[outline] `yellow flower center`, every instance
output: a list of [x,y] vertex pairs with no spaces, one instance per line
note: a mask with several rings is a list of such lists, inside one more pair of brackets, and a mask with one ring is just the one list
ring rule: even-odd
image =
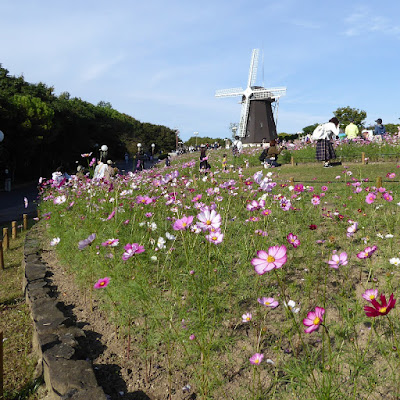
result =
[[383,314],[384,313],[386,312],[387,308],[388,307],[380,307],[379,310],[379,312]]
[[264,304],[267,305],[272,304],[270,302],[266,301],[265,300]]
[[259,359],[257,359],[253,362],[256,364],[260,363],[259,362]]
[[214,236],[213,235],[212,240],[216,241],[218,239],[216,238],[218,237]]
[[103,280],[100,284],[100,286],[104,286],[105,284],[105,282]]
[[206,223],[207,225],[211,225],[211,221],[209,220],[207,220]]
[[375,299],[375,295],[371,294],[369,297],[371,300],[374,299]]
[[184,221],[182,224],[183,227],[186,227],[187,225]]
[[321,318],[317,317],[313,320],[313,324],[316,325],[318,325],[320,323],[320,319]]
[[275,259],[273,256],[269,255],[268,254],[267,261],[267,262],[272,263],[276,260]]

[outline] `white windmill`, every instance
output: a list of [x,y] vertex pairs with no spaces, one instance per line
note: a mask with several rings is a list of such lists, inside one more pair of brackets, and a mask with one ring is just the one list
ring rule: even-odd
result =
[[[248,80],[246,89],[238,88],[216,90],[215,97],[228,97],[241,96],[242,100],[241,115],[237,134],[244,142],[251,143],[260,143],[264,138],[269,141],[277,137],[276,129],[276,125],[278,106],[280,97],[286,95],[286,87],[266,88],[255,85],[257,73],[259,53],[259,49],[253,49],[251,60]],[[275,115],[276,119],[275,121],[271,105],[275,101]]]

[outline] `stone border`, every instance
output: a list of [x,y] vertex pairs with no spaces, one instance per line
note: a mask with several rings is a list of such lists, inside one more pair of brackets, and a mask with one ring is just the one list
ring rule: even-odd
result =
[[56,291],[48,280],[49,272],[46,265],[40,257],[41,247],[37,229],[33,228],[26,236],[24,247],[24,257],[22,262],[25,272],[23,282],[23,288],[27,303],[30,307],[33,324],[33,347],[39,356],[38,369],[38,374],[43,375],[49,395],[45,399],[54,400],[64,399],[85,400],[107,400],[103,390],[97,383],[91,363],[80,356],[85,352],[80,348],[77,338],[86,336],[84,332],[73,324],[70,318],[63,313],[61,305],[56,296]]

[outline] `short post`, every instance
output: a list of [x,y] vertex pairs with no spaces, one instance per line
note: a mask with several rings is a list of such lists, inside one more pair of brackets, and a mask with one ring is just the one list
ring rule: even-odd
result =
[[295,184],[293,176],[292,178],[291,176],[289,181],[291,185],[294,185]]
[[27,214],[23,214],[23,229],[26,230],[28,229],[28,216]]
[[377,177],[376,183],[376,187],[378,188],[382,187],[382,177]]
[[3,228],[3,248],[6,250],[10,249],[9,248],[9,239],[8,228]]
[[294,162],[294,158],[295,157],[291,156],[291,165],[294,166],[295,165]]
[[17,223],[16,221],[12,221],[12,239],[16,239],[17,237]]
[[4,270],[4,260],[3,249],[2,240],[0,240],[0,269],[3,270]]
[[41,210],[37,209],[37,218],[41,219],[40,218],[40,211]]
[[0,399],[3,400],[3,333],[4,332],[0,331]]
[[365,165],[365,152],[362,152],[361,154],[362,160],[361,160],[363,165]]

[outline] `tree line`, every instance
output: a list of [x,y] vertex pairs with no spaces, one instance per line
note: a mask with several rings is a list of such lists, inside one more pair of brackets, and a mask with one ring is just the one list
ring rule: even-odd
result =
[[95,105],[76,97],[71,97],[68,91],[55,96],[54,88],[43,83],[34,84],[26,82],[23,76],[12,76],[0,63],[0,129],[4,134],[4,139],[0,146],[0,167],[2,173],[6,167],[11,171],[14,178],[21,181],[47,175],[61,165],[72,172],[76,167],[76,161],[81,160],[81,154],[92,152],[94,157],[98,157],[101,145],[106,144],[109,149],[109,159],[123,159],[126,152],[132,155],[138,151],[137,144],[141,142],[143,151],[151,153],[151,144],[155,143],[155,152],[175,150],[177,132],[165,126],[141,122],[130,116],[113,109],[110,103],[102,101]]

